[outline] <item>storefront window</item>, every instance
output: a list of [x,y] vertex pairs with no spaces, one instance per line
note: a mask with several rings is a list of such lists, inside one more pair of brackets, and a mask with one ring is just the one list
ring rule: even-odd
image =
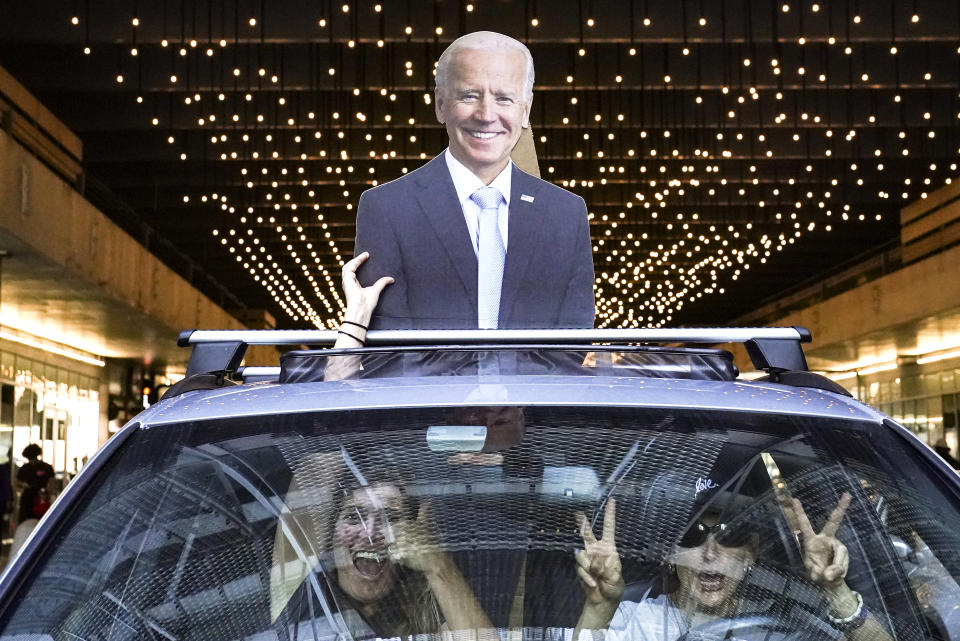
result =
[[43,460],[51,464],[59,476],[65,480],[73,476],[98,448],[99,405],[98,378],[16,354],[0,351],[0,379],[6,379],[0,390],[0,459],[12,446],[14,461],[18,466],[24,462],[20,454],[27,444],[36,443],[41,446]]

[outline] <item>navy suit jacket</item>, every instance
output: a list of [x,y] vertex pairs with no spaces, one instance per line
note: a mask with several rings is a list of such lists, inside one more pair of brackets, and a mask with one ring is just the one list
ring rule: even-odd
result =
[[[358,207],[355,252],[370,251],[370,258],[361,266],[358,276],[362,285],[368,286],[386,274],[396,279],[382,294],[372,322],[372,328],[464,329],[477,327],[478,264],[461,206],[443,154],[411,173],[362,193]],[[512,167],[507,249],[499,313],[499,328],[593,328],[595,311],[593,262],[586,207],[583,198]]]

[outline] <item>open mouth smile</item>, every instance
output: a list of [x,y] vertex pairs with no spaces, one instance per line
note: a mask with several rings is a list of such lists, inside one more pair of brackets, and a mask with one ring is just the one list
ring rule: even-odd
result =
[[706,592],[716,592],[721,590],[725,587],[726,576],[721,573],[712,573],[704,572],[697,575],[698,584],[701,591]]
[[359,550],[352,553],[351,557],[354,566],[363,577],[369,579],[374,579],[379,577],[383,572],[386,567],[387,558],[385,553],[378,552],[367,550]]

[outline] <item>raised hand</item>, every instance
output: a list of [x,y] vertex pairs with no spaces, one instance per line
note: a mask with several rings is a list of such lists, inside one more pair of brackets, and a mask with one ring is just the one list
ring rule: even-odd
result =
[[796,498],[790,499],[789,506],[793,516],[792,523],[799,532],[803,553],[804,564],[811,580],[829,592],[838,589],[844,584],[849,564],[848,550],[835,536],[850,504],[851,495],[846,491],[841,497],[820,532],[815,532],[800,501]]
[[342,273],[342,283],[348,314],[357,316],[349,319],[368,324],[382,292],[385,287],[395,281],[392,277],[384,276],[368,287],[362,287],[357,278],[356,273],[359,268],[369,257],[369,252],[363,252],[345,264]]
[[438,561],[442,556],[442,552],[433,534],[432,521],[430,514],[430,503],[422,502],[416,520],[404,519],[390,524],[390,529],[392,541],[389,545],[389,551],[391,559],[409,568],[426,574],[438,568]]
[[577,513],[577,520],[580,527],[584,549],[575,554],[578,575],[586,597],[586,608],[605,605],[617,607],[624,590],[620,558],[615,544],[616,515],[616,500],[611,497],[605,506],[602,538],[598,540],[595,536],[588,520],[582,512]]

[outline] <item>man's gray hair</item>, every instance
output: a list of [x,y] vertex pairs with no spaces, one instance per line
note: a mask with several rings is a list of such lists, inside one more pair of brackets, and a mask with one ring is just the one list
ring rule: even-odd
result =
[[534,81],[534,64],[532,56],[528,48],[521,42],[511,37],[496,32],[486,31],[478,31],[460,37],[455,40],[444,50],[439,59],[436,71],[436,81],[435,96],[448,87],[450,80],[450,66],[451,62],[458,52],[469,50],[484,50],[511,49],[523,52],[525,59],[525,76],[522,91],[522,99],[528,105],[532,102]]

